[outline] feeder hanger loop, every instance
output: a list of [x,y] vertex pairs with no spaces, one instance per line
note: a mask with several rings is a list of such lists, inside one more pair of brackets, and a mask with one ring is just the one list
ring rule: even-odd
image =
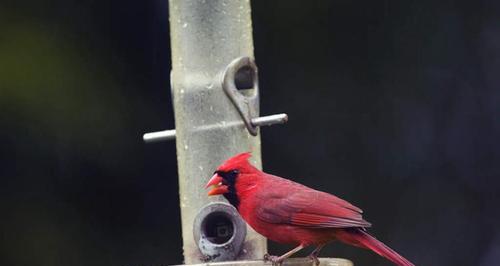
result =
[[[259,117],[259,97],[257,68],[255,62],[248,57],[240,57],[230,62],[224,71],[222,81],[222,88],[233,104],[238,111],[247,129],[251,135],[256,136],[258,132],[258,128],[252,123],[251,119]],[[250,88],[247,88],[250,82],[252,83]],[[235,84],[240,83],[240,88]],[[245,89],[246,93],[243,92]]]
[[[257,136],[258,132],[258,127],[263,126],[267,126],[275,124],[282,124],[288,122],[288,115],[284,113],[259,117],[258,72],[254,60],[248,57],[239,57],[230,62],[222,73],[220,82],[225,93],[237,110],[241,117],[249,133],[253,136]],[[175,139],[176,131],[174,129],[147,133],[143,134],[143,140],[148,143],[170,140]]]

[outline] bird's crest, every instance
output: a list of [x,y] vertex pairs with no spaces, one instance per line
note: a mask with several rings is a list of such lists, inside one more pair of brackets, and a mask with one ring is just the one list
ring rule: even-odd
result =
[[236,155],[226,160],[223,164],[219,166],[218,170],[221,171],[228,171],[232,170],[236,168],[240,168],[249,165],[248,159],[252,156],[250,152],[245,152]]

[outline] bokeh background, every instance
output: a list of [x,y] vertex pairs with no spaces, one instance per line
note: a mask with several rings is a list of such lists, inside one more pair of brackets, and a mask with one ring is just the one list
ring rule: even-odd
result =
[[[291,118],[287,125],[262,129],[263,161],[265,170],[341,196],[364,209],[366,218],[375,225],[370,231],[418,265],[498,265],[500,258],[500,233],[498,229],[500,190],[500,1],[297,1],[293,0],[265,1],[253,0],[252,6],[256,58],[260,69],[261,109],[263,114],[287,112]],[[0,226],[0,265],[164,265],[182,263],[175,148],[174,141],[145,146],[141,139],[142,133],[174,127],[169,85],[170,56],[167,1],[83,0],[10,1],[2,0],[0,4]],[[321,255],[350,258],[358,265],[389,265],[386,261],[367,251],[332,243]],[[291,248],[270,244],[270,251],[279,253]]]

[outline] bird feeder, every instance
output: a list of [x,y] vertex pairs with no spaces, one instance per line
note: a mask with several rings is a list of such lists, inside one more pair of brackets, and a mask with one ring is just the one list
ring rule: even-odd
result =
[[[267,251],[266,239],[251,229],[240,217],[234,207],[226,203],[222,197],[214,198],[208,196],[204,186],[218,165],[226,159],[238,153],[248,151],[252,152],[252,164],[261,169],[261,158],[259,126],[287,122],[287,114],[260,116],[259,105],[258,71],[254,58],[250,2],[246,0],[169,0],[170,29],[172,56],[171,89],[175,118],[175,129],[145,134],[143,138],[147,142],[175,139],[178,166],[184,259],[185,264],[192,264],[220,262],[220,265],[262,265],[264,255]],[[321,259],[325,265],[336,265],[343,266],[352,265],[348,260]],[[285,263],[292,265],[311,265],[311,260],[292,259]]]

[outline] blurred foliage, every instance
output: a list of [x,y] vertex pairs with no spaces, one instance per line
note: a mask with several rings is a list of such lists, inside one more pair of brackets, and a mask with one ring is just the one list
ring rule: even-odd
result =
[[[113,73],[101,65],[99,59],[77,47],[72,43],[58,37],[60,35],[49,30],[25,23],[20,23],[9,25],[3,25],[1,30],[7,37],[0,44],[0,83],[2,87],[0,91],[0,103],[9,113],[9,118],[21,125],[28,131],[35,132],[41,139],[56,138],[62,142],[72,141],[74,148],[91,158],[100,157],[95,152],[106,143],[120,137],[116,132],[124,128],[125,118],[119,110],[126,110],[124,96],[120,91],[120,86],[114,80]],[[116,156],[121,153],[117,150],[116,154],[105,154],[109,156]]]
[[[170,224],[176,234],[179,230],[179,219],[166,220],[173,216],[165,210],[177,210],[176,184],[165,185],[176,179],[175,160],[163,161],[164,153],[175,154],[174,146],[150,147],[150,153],[158,157],[148,157],[140,136],[145,131],[171,126],[173,120],[169,118],[167,76],[159,78],[155,90],[151,93],[152,83],[146,79],[147,73],[137,72],[137,68],[146,71],[156,62],[162,62],[157,71],[168,68],[168,58],[149,61],[132,56],[125,50],[136,48],[130,39],[145,37],[130,35],[130,29],[120,33],[113,27],[102,27],[110,17],[103,16],[111,6],[91,1],[58,1],[44,2],[33,1],[24,3],[0,3],[0,84],[1,160],[4,167],[0,169],[3,185],[0,189],[0,205],[3,217],[0,222],[3,231],[0,243],[2,254],[1,265],[74,265],[103,264],[107,265],[149,262],[179,261],[181,256],[179,241],[167,242],[162,240],[170,229],[164,224]],[[154,256],[148,255],[169,248],[177,250],[174,255]],[[116,20],[121,22],[127,14],[118,14]],[[161,106],[150,106],[156,102],[162,102]],[[154,45],[166,45],[164,41]],[[168,45],[164,53],[168,54]]]

